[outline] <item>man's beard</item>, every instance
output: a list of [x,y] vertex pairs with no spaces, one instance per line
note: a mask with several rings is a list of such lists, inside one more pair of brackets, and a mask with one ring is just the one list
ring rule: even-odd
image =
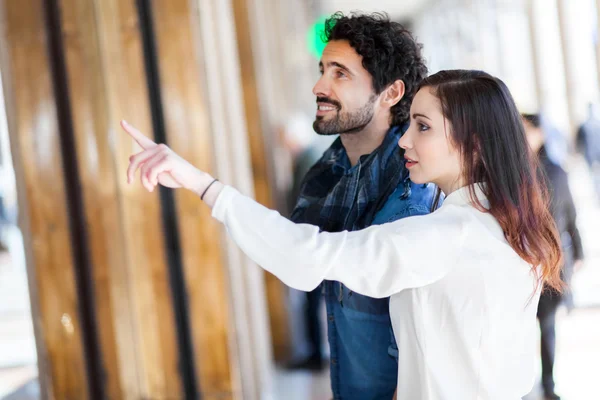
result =
[[313,128],[316,133],[320,135],[324,135],[347,134],[360,132],[370,123],[374,115],[374,104],[378,96],[374,94],[369,98],[366,104],[359,109],[351,113],[340,111],[340,103],[326,98],[317,98],[317,101],[331,104],[337,106],[338,110],[336,116],[329,120],[325,120],[323,116],[318,116],[313,124]]

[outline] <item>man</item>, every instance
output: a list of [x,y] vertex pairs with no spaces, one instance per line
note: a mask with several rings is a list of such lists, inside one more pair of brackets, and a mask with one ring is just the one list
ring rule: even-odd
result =
[[[549,158],[546,147],[546,139],[542,127],[539,114],[523,114],[523,121],[527,139],[533,152],[538,158],[551,196],[550,209],[560,234],[564,257],[564,264],[562,272],[562,278],[568,286],[574,271],[581,265],[583,258],[583,246],[576,222],[576,210],[569,186],[567,173]],[[571,291],[567,288],[563,294],[558,294],[551,290],[544,290],[539,301],[537,316],[540,322],[541,334],[542,384],[545,400],[561,400],[554,390],[555,385],[553,372],[554,366],[556,341],[555,326],[555,318],[558,307],[563,300],[568,308],[572,308]]]
[[[404,163],[403,154],[397,144],[408,122],[410,104],[420,82],[426,75],[427,70],[418,45],[409,31],[381,14],[345,16],[337,12],[326,21],[324,34],[327,44],[319,64],[321,75],[313,90],[317,101],[317,110],[313,128],[320,135],[341,135],[305,176],[297,203],[291,217],[294,222],[313,224],[328,232],[360,229],[410,216],[426,214],[430,211],[433,195],[433,187],[411,184]],[[335,399],[392,399],[397,383],[397,363],[389,313],[389,299],[373,299],[353,293],[339,282],[325,281],[316,296],[312,296],[312,310],[322,290],[327,308],[328,336],[331,354],[330,365],[332,391]],[[320,357],[318,348],[312,358]]]
[[597,198],[600,202],[600,119],[598,118],[597,107],[593,104],[589,104],[588,113],[589,111],[588,118],[580,127],[577,134],[577,142],[579,150],[583,153],[592,175]]

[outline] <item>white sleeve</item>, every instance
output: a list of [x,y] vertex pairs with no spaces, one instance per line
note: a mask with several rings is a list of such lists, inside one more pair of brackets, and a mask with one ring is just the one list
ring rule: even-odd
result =
[[213,217],[224,223],[231,237],[253,261],[282,280],[287,286],[306,291],[314,290],[324,279],[339,281],[357,293],[377,298],[387,297],[404,289],[425,286],[442,278],[457,264],[466,232],[464,218],[457,207],[449,206],[430,215],[405,218],[388,224],[373,226],[360,231],[334,233],[320,232],[318,227],[306,224],[297,224],[266,208],[227,185],[221,192],[213,209]]

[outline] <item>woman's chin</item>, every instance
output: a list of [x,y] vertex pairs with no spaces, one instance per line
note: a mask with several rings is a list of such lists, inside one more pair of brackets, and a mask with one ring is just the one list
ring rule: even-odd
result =
[[423,184],[428,183],[428,181],[419,176],[419,174],[414,171],[410,170],[412,171],[409,171],[409,177],[411,181],[412,182],[418,184]]

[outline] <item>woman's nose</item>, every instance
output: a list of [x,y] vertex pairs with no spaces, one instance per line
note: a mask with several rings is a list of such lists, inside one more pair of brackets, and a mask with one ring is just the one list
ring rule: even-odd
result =
[[405,132],[399,140],[398,142],[398,146],[403,149],[408,149],[412,147],[412,144],[410,140],[408,131],[406,132]]

